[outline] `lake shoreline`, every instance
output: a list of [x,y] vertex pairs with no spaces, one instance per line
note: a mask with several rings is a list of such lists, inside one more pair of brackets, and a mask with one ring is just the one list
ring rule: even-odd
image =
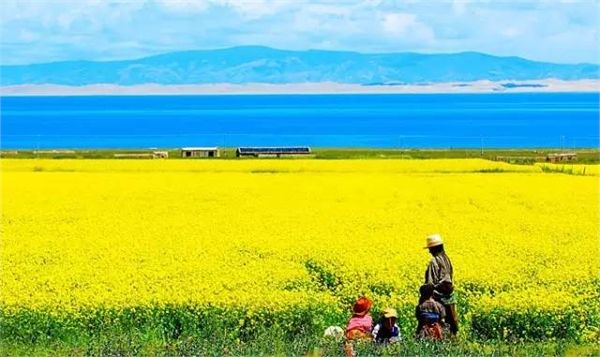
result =
[[478,149],[466,148],[429,149],[425,148],[393,148],[389,149],[375,148],[311,148],[311,155],[302,155],[287,157],[263,157],[259,158],[249,157],[237,158],[234,147],[219,147],[219,157],[211,158],[182,158],[181,149],[175,148],[142,148],[100,149],[40,149],[36,150],[28,149],[0,149],[0,159],[109,159],[113,160],[134,159],[153,159],[153,152],[166,152],[166,160],[200,160],[204,161],[223,160],[300,160],[304,159],[315,160],[345,160],[349,159],[364,160],[378,160],[401,159],[414,160],[443,159],[483,159],[524,164],[531,164],[535,162],[546,162],[547,156],[559,153],[576,153],[576,160],[560,162],[567,165],[574,164],[595,164],[600,163],[600,148],[541,148],[531,149],[513,148],[509,149],[489,148]]
[[592,79],[569,81],[554,79],[539,80],[515,81],[511,80],[495,81],[484,80],[471,82],[460,82],[409,84],[354,84],[327,82],[278,84],[258,83],[236,84],[227,83],[180,85],[171,85],[149,84],[128,86],[109,84],[99,84],[78,86],[43,84],[0,86],[0,96],[51,96],[130,95],[134,96],[157,95],[285,95],[296,94],[300,95],[349,94],[454,94],[501,93],[579,93],[600,92],[600,80]]

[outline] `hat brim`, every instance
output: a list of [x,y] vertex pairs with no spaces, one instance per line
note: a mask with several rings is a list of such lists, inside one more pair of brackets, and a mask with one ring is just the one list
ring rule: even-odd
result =
[[353,311],[353,314],[359,316],[364,316],[370,311],[366,310],[365,311],[359,312]]
[[430,245],[424,247],[423,249],[426,249],[438,246],[443,245],[443,242],[437,242],[439,243],[434,243]]
[[384,314],[384,316],[383,314],[384,318],[398,318],[396,314]]

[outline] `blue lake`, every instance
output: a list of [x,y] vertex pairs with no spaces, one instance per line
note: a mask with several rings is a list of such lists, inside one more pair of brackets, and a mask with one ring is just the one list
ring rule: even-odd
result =
[[314,147],[447,148],[504,148],[563,147],[568,148],[599,147],[599,93],[529,93],[517,94],[499,93],[495,94],[414,94],[380,95],[230,95],[182,96],[61,96],[1,97],[0,147],[5,149],[70,148],[172,148],[184,146],[253,146],[307,145]]

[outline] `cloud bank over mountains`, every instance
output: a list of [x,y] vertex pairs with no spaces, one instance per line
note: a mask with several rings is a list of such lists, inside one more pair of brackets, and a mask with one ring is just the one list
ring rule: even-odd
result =
[[540,61],[563,63],[600,63],[598,14],[600,3],[595,1],[463,1],[396,1],[364,0],[360,1],[302,0],[147,0],[125,1],[101,0],[51,0],[29,1],[5,0],[0,3],[1,35],[0,44],[1,64],[26,64],[70,60],[112,60],[137,58],[175,51],[258,45],[294,50],[321,49],[366,52],[411,52],[440,53],[474,51],[503,56],[518,56]]

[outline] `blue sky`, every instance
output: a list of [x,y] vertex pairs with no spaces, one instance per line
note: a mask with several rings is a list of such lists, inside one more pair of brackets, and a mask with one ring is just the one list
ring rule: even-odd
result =
[[108,0],[34,1],[3,0],[1,4],[0,63],[5,64],[21,64],[65,60],[101,60],[126,59],[179,50],[222,48],[241,45],[263,45],[286,49],[327,49],[366,52],[392,52],[413,51],[431,53],[444,52],[477,51],[500,55],[515,55],[531,59],[566,63],[589,62],[600,63],[600,2],[595,0],[499,1],[463,1],[367,0],[347,1],[259,0],[147,0],[113,1]]

